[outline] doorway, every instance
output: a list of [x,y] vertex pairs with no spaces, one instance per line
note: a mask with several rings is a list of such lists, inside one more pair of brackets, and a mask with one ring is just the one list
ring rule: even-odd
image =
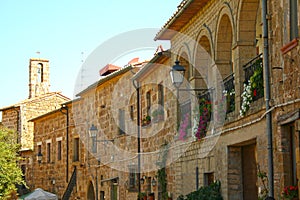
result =
[[116,183],[112,183],[111,186],[111,200],[118,200],[118,185]]
[[257,168],[256,149],[256,144],[250,144],[252,145],[242,146],[241,152],[242,154],[242,167],[243,187],[243,200],[250,200],[257,199],[258,195],[257,180]]
[[87,199],[90,200],[95,200],[95,196],[94,189],[92,182],[90,182],[88,189]]

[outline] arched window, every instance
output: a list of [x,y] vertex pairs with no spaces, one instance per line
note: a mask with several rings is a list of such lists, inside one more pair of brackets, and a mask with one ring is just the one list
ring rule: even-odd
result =
[[43,64],[41,63],[40,62],[37,66],[37,82],[39,83],[43,82]]

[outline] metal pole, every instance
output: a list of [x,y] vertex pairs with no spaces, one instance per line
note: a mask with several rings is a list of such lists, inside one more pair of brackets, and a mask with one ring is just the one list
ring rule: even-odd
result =
[[98,166],[96,166],[96,200],[98,200],[98,177],[97,170]]
[[66,117],[66,122],[67,120],[66,125],[67,125],[66,130],[66,182],[68,182],[68,172],[69,164],[68,160],[69,156],[68,154],[69,150],[69,116],[68,107],[66,107],[66,112],[67,110]]
[[142,193],[141,192],[141,184],[140,180],[141,176],[141,158],[140,151],[141,153],[140,147],[141,149],[140,139],[141,135],[140,118],[140,87],[138,82],[136,82],[133,80],[132,82],[136,90],[137,94],[137,127],[137,139],[138,163],[138,171],[137,175],[138,189],[138,194]]
[[[68,184],[68,172],[69,164],[68,160],[69,154],[68,156],[69,148],[69,116],[68,107],[67,105],[63,105],[60,110],[62,113],[66,115],[66,181]],[[64,112],[61,110],[66,110],[66,112]]]
[[138,129],[137,138],[138,142],[137,140],[138,146],[138,172],[137,176],[138,182],[138,194],[142,193],[141,192],[141,184],[140,180],[141,176],[141,159],[140,150],[141,146],[140,141],[141,134],[140,131],[141,133],[140,120],[140,89],[138,84],[136,88],[137,94],[137,123]]
[[269,195],[270,197],[274,197],[274,180],[273,175],[274,177],[273,166],[273,158],[272,129],[272,115],[271,111],[269,111],[270,108],[270,97],[271,99],[270,90],[270,81],[269,60],[269,54],[268,33],[268,23],[267,0],[262,0],[262,11],[263,33],[264,50],[263,57],[264,74],[265,84],[265,97],[266,111],[268,111],[266,115],[266,127],[268,143],[267,145],[268,153],[268,169],[269,191]]
[[196,167],[196,190],[200,189],[199,188],[199,167]]
[[296,0],[292,1],[290,1],[290,21],[291,19],[290,25],[291,23],[290,28],[291,26],[290,33],[291,31],[290,37],[290,41],[291,41],[296,38],[298,37],[298,27],[297,29],[298,23],[297,25],[298,21],[298,11],[297,13],[298,4]]

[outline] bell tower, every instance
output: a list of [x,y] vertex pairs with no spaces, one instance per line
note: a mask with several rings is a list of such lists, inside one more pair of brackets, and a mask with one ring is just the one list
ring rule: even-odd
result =
[[39,96],[44,94],[49,93],[50,84],[50,80],[49,75],[50,77],[49,66],[49,60],[37,58],[31,58],[29,62],[29,98],[31,98]]

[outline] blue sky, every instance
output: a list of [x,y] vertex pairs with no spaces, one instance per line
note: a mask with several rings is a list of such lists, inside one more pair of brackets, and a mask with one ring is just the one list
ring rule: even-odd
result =
[[[28,98],[28,83],[29,77],[28,73],[29,59],[33,57],[45,58],[50,60],[50,91],[60,91],[68,97],[73,98],[74,88],[75,82],[82,65],[82,61],[100,45],[104,42],[117,35],[129,31],[146,28],[155,28],[159,29],[163,26],[176,10],[181,0],[164,1],[158,0],[145,1],[137,0],[132,0],[128,1],[120,0],[103,1],[99,0],[46,0],[2,0],[0,3],[0,26],[1,24],[0,51],[1,64],[0,71],[1,80],[0,89],[0,107],[8,106]],[[143,55],[145,59],[151,58],[152,53],[148,57],[137,52],[135,57],[140,57],[143,61]],[[40,54],[35,53],[39,50]]]

